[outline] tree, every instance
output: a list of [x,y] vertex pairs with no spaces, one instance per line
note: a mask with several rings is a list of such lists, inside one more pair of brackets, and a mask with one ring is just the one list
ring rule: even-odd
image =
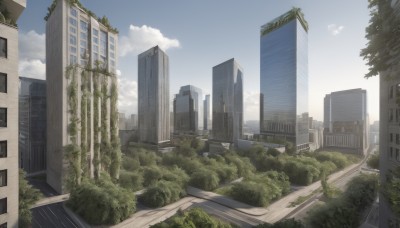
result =
[[305,228],[305,227],[301,222],[294,219],[285,219],[287,220],[282,220],[277,222],[273,224],[268,224],[266,223],[255,226],[254,228]]
[[379,154],[380,153],[371,155],[367,162],[367,165],[372,168],[375,169],[379,169]]
[[36,189],[31,186],[25,178],[25,173],[21,168],[19,171],[19,226],[22,227],[29,227],[31,226],[32,214],[30,208],[32,206],[42,197],[42,195],[39,190]]
[[218,187],[220,181],[218,175],[213,171],[206,169],[200,169],[200,170],[193,173],[189,182],[192,186],[208,191],[212,190]]

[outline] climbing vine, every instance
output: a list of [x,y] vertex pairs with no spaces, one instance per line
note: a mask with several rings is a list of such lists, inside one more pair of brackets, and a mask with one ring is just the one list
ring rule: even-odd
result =
[[95,179],[98,179],[100,175],[99,168],[100,160],[99,155],[100,157],[99,129],[99,101],[101,94],[100,96],[99,83],[99,75],[97,71],[93,71],[93,119],[94,125],[93,129],[94,135],[94,158],[93,156],[94,173]]
[[112,178],[117,179],[119,178],[119,174],[121,159],[121,153],[119,136],[118,129],[118,110],[117,105],[118,97],[117,80],[115,76],[112,76],[111,80],[112,84],[111,84],[110,107],[110,124],[111,144],[112,148],[113,148],[111,156],[111,161],[110,174]]
[[81,155],[81,151],[78,145],[77,139],[79,118],[78,117],[78,85],[76,77],[77,77],[77,65],[71,65],[66,68],[66,73],[65,71],[66,78],[69,83],[67,87],[68,109],[69,116],[68,133],[69,134],[71,143],[65,147],[65,151],[66,157],[69,163],[69,169],[67,181],[67,188],[71,189],[72,187],[80,184],[81,178],[81,161],[80,157]]
[[83,173],[83,175],[87,177],[88,175],[87,158],[87,154],[89,150],[88,147],[88,117],[87,112],[90,107],[88,107],[89,94],[88,89],[88,74],[86,70],[82,68],[81,75],[81,128],[81,166]]
[[101,98],[102,102],[101,107],[101,140],[101,145],[100,149],[101,157],[101,162],[102,166],[105,171],[108,171],[111,162],[110,157],[111,148],[108,131],[107,125],[108,125],[107,121],[108,111],[108,105],[107,107],[109,97],[108,92],[108,76],[103,75],[102,79],[101,92]]

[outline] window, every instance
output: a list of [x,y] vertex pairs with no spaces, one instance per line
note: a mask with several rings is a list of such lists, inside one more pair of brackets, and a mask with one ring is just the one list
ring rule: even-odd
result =
[[77,25],[77,20],[71,17],[69,19],[70,24],[76,27]]
[[389,99],[392,99],[393,97],[393,86],[391,86],[389,90]]
[[93,30],[93,36],[98,36],[98,30],[94,29]]
[[76,41],[77,43],[76,38],[74,35],[70,35],[70,44],[72,45],[76,45]]
[[390,109],[389,112],[389,122],[392,122],[393,120],[393,109]]
[[1,73],[0,74],[0,93],[7,93],[7,74]]
[[77,10],[75,8],[71,8],[70,12],[71,10],[71,15],[75,17],[77,17]]
[[390,133],[390,142],[393,142],[393,135],[394,134]]
[[77,34],[76,33],[76,28],[71,26],[70,25],[70,29],[71,33]]
[[398,134],[396,134],[396,144],[399,145],[400,145],[400,135]]
[[0,170],[0,187],[8,186],[7,185],[7,170]]
[[390,147],[390,158],[393,158],[393,149],[394,148]]
[[7,109],[5,108],[0,108],[0,127],[7,127]]
[[88,23],[82,20],[80,22],[81,30],[87,31],[88,29]]
[[400,83],[398,84],[397,84],[396,88],[396,92],[397,96],[400,96]]
[[0,37],[0,57],[7,58],[7,39]]
[[2,198],[4,199],[0,199],[0,214],[8,213],[7,212],[7,198]]
[[70,64],[76,64],[77,62],[77,57],[74,55],[70,55]]
[[77,50],[75,47],[70,47],[70,49],[71,53],[72,53],[76,54]]
[[399,149],[396,149],[396,160],[399,161],[400,161],[400,155],[399,157],[400,152]]
[[4,158],[7,157],[7,141],[0,141],[0,158]]

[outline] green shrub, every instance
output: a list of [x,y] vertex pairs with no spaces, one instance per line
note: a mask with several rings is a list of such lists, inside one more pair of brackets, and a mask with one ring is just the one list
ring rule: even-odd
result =
[[132,192],[119,187],[107,180],[104,180],[96,184],[88,181],[83,183],[75,188],[71,190],[70,198],[67,202],[67,206],[69,207],[78,214],[90,224],[95,225],[111,225],[119,223],[127,218],[135,211],[136,207],[135,197]]
[[277,222],[273,224],[268,224],[266,223],[255,226],[254,228],[305,228],[305,226],[299,221],[292,219],[285,219],[287,220],[282,220]]
[[143,180],[144,178],[143,186],[146,187],[156,184],[162,178],[163,174],[162,170],[158,167],[154,166],[149,166],[151,167],[145,167],[143,170]]
[[374,154],[372,155],[371,155],[367,162],[368,166],[374,169],[379,169],[379,154]]
[[201,170],[197,171],[191,175],[190,182],[189,182],[192,186],[208,191],[212,190],[218,187],[220,181],[218,176],[214,171],[206,169],[199,169]]
[[123,169],[127,170],[128,171],[134,171],[138,170],[140,166],[140,162],[137,159],[126,156],[123,158],[122,165]]
[[123,170],[121,170],[119,178],[119,182],[121,187],[134,191],[137,191],[142,189],[143,187],[143,178],[141,174],[136,172],[131,172]]
[[159,181],[156,185],[148,188],[143,194],[139,196],[139,201],[148,206],[156,208],[157,207],[161,207],[174,202],[178,200],[183,196],[187,194],[186,193],[184,189],[176,183],[168,181]]

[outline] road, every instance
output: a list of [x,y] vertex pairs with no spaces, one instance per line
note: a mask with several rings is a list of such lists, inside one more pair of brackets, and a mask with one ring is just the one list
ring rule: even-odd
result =
[[79,227],[69,216],[65,211],[63,207],[62,203],[56,203],[43,206],[42,206],[31,209],[32,213],[32,227],[35,228],[47,228],[51,227],[64,228],[77,228]]
[[[367,156],[357,168],[350,171],[344,175],[340,178],[330,183],[334,186],[342,191],[346,189],[347,185],[351,179],[363,173],[375,173],[374,171],[368,168],[366,162],[368,158],[370,153],[377,149],[377,147],[376,146],[372,146],[369,150]],[[286,218],[293,218],[297,220],[301,220],[304,221],[305,217],[306,219],[308,213],[312,207],[319,203],[321,198],[324,196],[321,192],[308,200],[295,211],[289,214]],[[376,213],[372,213],[373,216]]]

